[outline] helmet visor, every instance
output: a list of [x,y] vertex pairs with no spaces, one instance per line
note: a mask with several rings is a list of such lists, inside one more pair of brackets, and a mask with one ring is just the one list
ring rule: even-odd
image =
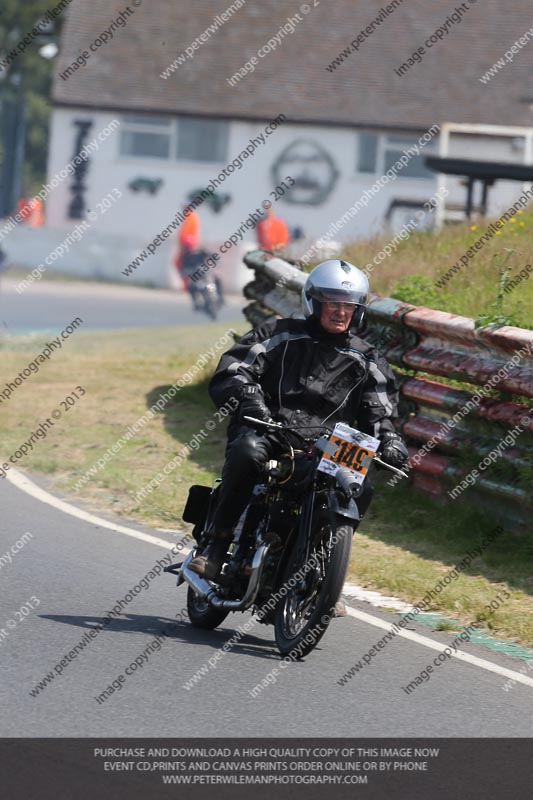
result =
[[311,293],[313,297],[320,301],[343,303],[349,303],[359,305],[366,305],[368,301],[368,294],[360,291],[352,284],[353,288],[349,287],[337,288],[314,287]]

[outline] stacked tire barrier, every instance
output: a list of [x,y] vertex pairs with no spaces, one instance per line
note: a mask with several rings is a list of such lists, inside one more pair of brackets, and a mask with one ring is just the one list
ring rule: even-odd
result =
[[[409,445],[412,484],[431,494],[455,497],[475,498],[502,517],[524,523],[533,509],[533,410],[528,403],[533,397],[533,331],[508,326],[497,328],[491,326],[475,329],[472,319],[372,295],[367,313],[365,331],[360,335],[380,350],[393,367],[400,385],[401,430]],[[244,287],[244,296],[252,302],[243,311],[254,328],[269,319],[288,316],[301,317],[300,294],[306,275],[288,262],[265,251],[257,250],[245,255],[245,264],[255,272],[255,279]],[[467,383],[473,390],[453,387],[455,382]],[[448,379],[445,384],[432,377]]]

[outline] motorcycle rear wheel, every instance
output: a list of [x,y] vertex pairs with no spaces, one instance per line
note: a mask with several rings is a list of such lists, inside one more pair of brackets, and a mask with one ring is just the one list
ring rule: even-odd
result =
[[208,603],[204,598],[199,597],[189,585],[187,596],[187,610],[191,624],[195,627],[210,630],[212,630],[219,626],[226,618],[230,612],[228,610],[215,608]]
[[[341,594],[348,566],[354,529],[350,524],[341,524],[333,530],[330,526],[325,526],[319,533],[309,557],[316,556],[320,565],[317,569],[309,570],[303,578],[282,598],[277,606],[274,625],[276,643],[281,654],[294,660],[301,659],[314,649],[326,631],[334,614],[334,607]],[[290,559],[283,577],[282,586],[286,586],[295,573],[301,572],[296,567],[293,555]],[[334,538],[336,543],[330,544]]]

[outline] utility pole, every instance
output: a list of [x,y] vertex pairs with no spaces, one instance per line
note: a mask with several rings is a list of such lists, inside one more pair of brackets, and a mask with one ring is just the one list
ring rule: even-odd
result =
[[0,173],[0,218],[7,216],[16,208],[17,199],[22,195],[22,180],[24,157],[25,127],[25,103],[24,92],[22,88],[22,77],[20,73],[11,73],[9,82],[1,86],[0,111],[0,118],[2,163]]

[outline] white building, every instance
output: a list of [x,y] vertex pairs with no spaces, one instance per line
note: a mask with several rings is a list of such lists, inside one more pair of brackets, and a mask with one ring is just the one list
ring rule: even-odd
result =
[[[55,84],[48,173],[50,181],[89,141],[98,140],[82,172],[60,181],[47,200],[46,225],[59,236],[96,211],[78,269],[125,280],[166,284],[171,280],[174,232],[127,278],[120,272],[169,224],[186,203],[214,180],[218,211],[208,199],[198,207],[204,244],[211,250],[225,249],[221,270],[229,284],[240,284],[248,271],[239,267],[243,248],[253,246],[256,237],[245,221],[267,200],[292,229],[300,228],[305,238],[299,250],[321,236],[391,169],[396,172],[337,233],[345,241],[382,231],[387,214],[395,227],[413,215],[401,203],[428,200],[437,190],[439,177],[424,166],[424,156],[438,153],[437,127],[446,121],[531,126],[531,99],[521,96],[531,74],[531,56],[526,47],[516,60],[484,84],[479,79],[499,57],[502,41],[514,42],[531,24],[528,0],[516,0],[511,14],[496,0],[488,0],[449,25],[449,35],[426,52],[424,59],[399,78],[395,70],[418,45],[432,35],[443,14],[423,0],[395,1],[386,17],[361,39],[356,51],[339,56],[382,13],[379,0],[355,6],[348,0],[306,6],[307,12],[294,14],[273,0],[256,4],[234,3],[230,14],[226,0],[201,0],[191,7],[157,0],[134,7],[119,27],[122,3],[96,0],[91,3],[73,2],[67,15]],[[491,136],[454,137],[452,155],[523,164],[529,157],[521,140]],[[505,208],[520,194],[521,184],[500,181],[490,194],[489,213]],[[465,189],[457,177],[447,181],[451,204],[464,202]],[[267,135],[266,127],[281,116],[285,119]],[[223,248],[231,235],[238,237],[238,245]],[[406,164],[394,169],[406,151],[411,153]],[[228,83],[240,68],[243,78]],[[114,131],[98,142],[111,123]],[[254,154],[239,158],[248,146]],[[114,34],[101,42],[103,30]]]

